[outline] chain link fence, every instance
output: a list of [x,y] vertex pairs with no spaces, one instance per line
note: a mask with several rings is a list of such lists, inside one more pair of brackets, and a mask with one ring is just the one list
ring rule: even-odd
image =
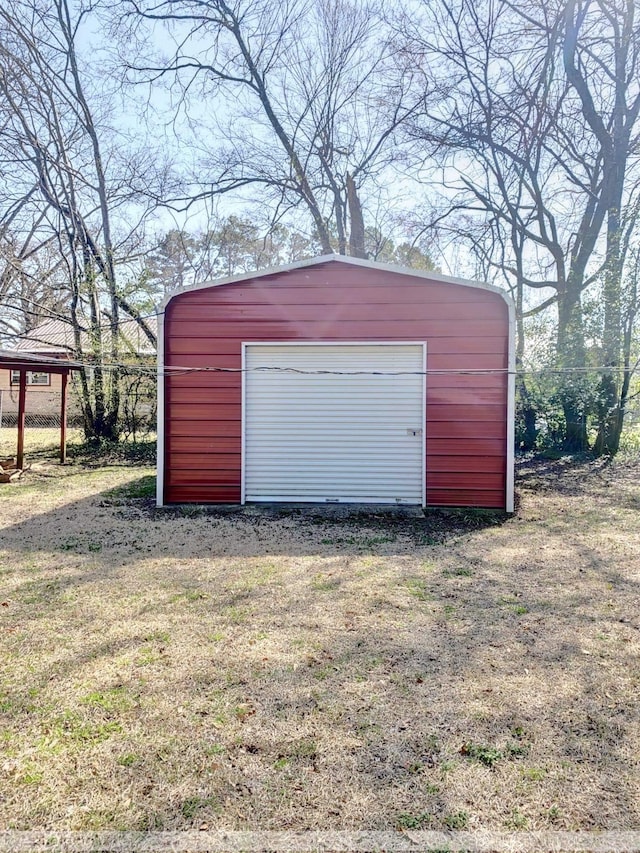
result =
[[[44,428],[60,427],[60,391],[53,391],[28,388],[26,404],[25,423],[27,427]],[[0,429],[16,428],[18,421],[18,389],[0,389]],[[77,411],[69,410],[67,421],[69,425],[81,425],[81,417]]]
[[[132,375],[124,379],[121,395],[121,428],[124,439],[134,439],[156,432],[157,400],[155,380],[147,376]],[[61,425],[61,391],[57,389],[46,389],[29,386],[27,390],[25,424],[27,428],[59,429]],[[7,389],[0,389],[0,431],[13,430],[17,428],[18,418],[18,389],[12,387]],[[82,428],[83,420],[79,400],[73,383],[71,383],[67,411],[67,424],[69,428]]]

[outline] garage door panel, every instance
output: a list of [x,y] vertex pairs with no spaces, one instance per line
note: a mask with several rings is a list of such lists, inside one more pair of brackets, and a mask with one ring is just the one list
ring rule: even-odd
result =
[[424,455],[423,393],[423,345],[401,343],[390,345],[247,345],[244,404],[245,442],[245,500],[274,501],[354,501],[422,503]]

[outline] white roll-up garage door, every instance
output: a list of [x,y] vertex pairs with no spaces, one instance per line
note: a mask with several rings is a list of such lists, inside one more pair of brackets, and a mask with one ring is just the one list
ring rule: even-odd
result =
[[420,343],[360,344],[248,344],[244,344],[243,425],[243,501],[305,502],[424,503],[424,465],[425,345]]

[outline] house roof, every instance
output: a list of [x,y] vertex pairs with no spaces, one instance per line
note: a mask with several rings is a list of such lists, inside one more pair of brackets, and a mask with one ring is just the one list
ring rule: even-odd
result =
[[[53,319],[38,325],[24,335],[20,336],[16,341],[15,350],[22,353],[61,354],[67,354],[75,350],[75,339],[72,325],[67,320]],[[147,337],[135,320],[126,320],[120,323],[120,331],[121,339],[131,352],[137,355],[155,355],[155,351],[152,347]],[[151,330],[155,335],[157,331],[157,323],[155,315],[145,319]],[[90,349],[89,337],[86,332],[81,332],[81,342],[83,349]],[[105,326],[104,331],[108,333],[112,326]]]
[[221,286],[228,284],[237,283],[276,274],[329,263],[337,263],[388,272],[392,274],[421,278],[429,281],[442,282],[472,288],[477,288],[493,292],[502,297],[509,307],[509,311],[513,311],[513,301],[509,293],[500,287],[487,283],[448,276],[432,271],[394,265],[343,255],[331,254],[308,259],[277,267],[264,269],[225,278],[202,283],[179,291],[166,297],[161,307],[163,312],[171,300],[179,298],[182,294],[197,290]]

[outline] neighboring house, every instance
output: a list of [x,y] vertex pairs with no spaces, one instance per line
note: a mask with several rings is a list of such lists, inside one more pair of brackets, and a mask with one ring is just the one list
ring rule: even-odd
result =
[[[27,371],[27,393],[26,406],[29,422],[43,426],[54,425],[59,421],[61,378],[60,374],[53,374],[37,371]],[[22,354],[35,355],[51,358],[67,359],[71,354],[71,347],[64,347],[64,338],[61,334],[66,324],[56,321],[60,328],[53,330],[52,323],[45,323],[32,331],[36,332],[41,329],[44,334],[31,339],[27,336],[19,340],[13,349]],[[19,376],[18,371],[0,371],[0,406],[1,412],[0,425],[10,426],[14,424],[18,410],[18,394]],[[70,414],[73,418],[73,411],[71,406]]]
[[[61,320],[47,320],[19,338],[13,348],[16,352],[53,358],[75,358],[74,332],[71,324]],[[61,377],[57,374],[29,371],[27,375],[27,416],[31,424],[44,426],[55,425],[59,420]],[[135,320],[126,320],[121,323],[121,347],[123,360],[143,358],[155,360],[155,351]],[[18,372],[0,371],[0,409],[3,417],[0,424],[11,425],[15,420],[18,407]],[[69,416],[71,423],[79,413],[76,397],[71,392],[69,399]],[[85,352],[90,350],[88,337],[84,332],[80,338]],[[147,320],[154,334],[156,330],[156,317]],[[107,335],[110,327],[104,328]]]
[[514,383],[514,306],[507,293],[490,285],[340,256],[327,256],[269,271],[245,275],[186,290],[167,299],[159,328],[158,445],[158,503],[344,502],[487,507],[513,511]]

